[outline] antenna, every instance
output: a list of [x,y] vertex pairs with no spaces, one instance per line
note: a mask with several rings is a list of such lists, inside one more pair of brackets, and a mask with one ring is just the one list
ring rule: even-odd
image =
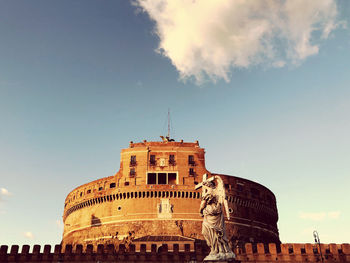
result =
[[167,137],[170,138],[170,108],[168,108],[168,132]]
[[168,117],[167,115],[168,123],[168,132],[166,137],[164,139],[164,136],[159,136],[161,137],[163,142],[171,142],[176,140],[170,138],[171,126],[170,110],[170,108],[168,108]]

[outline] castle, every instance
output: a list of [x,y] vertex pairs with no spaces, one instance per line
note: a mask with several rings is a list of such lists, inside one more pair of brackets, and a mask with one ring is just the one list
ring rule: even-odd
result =
[[192,142],[175,141],[167,138],[157,142],[130,143],[129,148],[121,150],[120,170],[113,176],[102,178],[80,186],[69,193],[65,200],[63,217],[64,227],[62,242],[52,250],[50,245],[45,245],[43,249],[35,244],[32,250],[25,244],[19,252],[19,246],[15,245],[9,249],[6,245],[0,245],[0,262],[8,263],[17,262],[48,262],[87,262],[201,262],[208,253],[208,248],[204,242],[201,232],[202,219],[199,213],[199,207],[201,200],[201,190],[195,190],[195,186],[201,182],[202,175],[206,173],[210,176],[219,175],[224,181],[229,208],[230,218],[225,220],[229,239],[238,261],[264,263],[270,262],[299,263],[320,262],[330,263],[337,262],[350,262],[350,244],[281,244],[277,227],[278,216],[275,196],[269,189],[257,183],[238,177],[213,173],[205,168],[205,150],[199,147],[198,141]]
[[[65,201],[65,207],[63,216],[64,228],[62,244],[83,245],[94,244],[118,244],[122,241],[131,240],[136,244],[147,241],[155,241],[166,244],[190,242],[193,250],[195,241],[204,239],[201,233],[202,225],[202,219],[199,213],[199,208],[201,200],[201,190],[195,190],[195,185],[201,182],[203,174],[216,175],[205,168],[205,150],[199,146],[198,141],[194,142],[175,141],[165,138],[159,142],[149,142],[145,141],[138,143],[130,142],[129,148],[121,150],[120,170],[113,176],[100,179],[80,186],[69,193]],[[225,183],[231,219],[226,221],[227,234],[233,244],[237,242],[263,242],[280,243],[277,225],[278,216],[275,196],[269,189],[257,183],[241,178],[219,174]]]

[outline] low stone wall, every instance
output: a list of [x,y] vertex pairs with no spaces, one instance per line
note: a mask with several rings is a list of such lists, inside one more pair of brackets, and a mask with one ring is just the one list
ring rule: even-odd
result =
[[[19,253],[19,246],[15,245],[10,248],[5,245],[0,247],[0,263],[27,262],[27,263],[42,262],[48,263],[65,262],[84,262],[88,263],[97,262],[136,262],[140,263],[145,262],[202,262],[204,258],[208,253],[208,247],[204,246],[200,244],[196,244],[194,251],[191,251],[189,244],[181,244],[184,249],[180,250],[180,244],[173,244],[170,248],[165,244],[160,247],[155,244],[141,244],[137,252],[135,245],[131,245],[127,250],[124,245],[120,245],[117,249],[114,245],[99,245],[95,247],[88,245],[84,248],[81,244],[74,247],[67,245],[63,251],[61,245],[56,245],[53,250],[50,245],[44,245],[43,251],[39,245],[34,245],[32,251],[28,245],[24,245]],[[237,259],[242,262],[256,262],[260,263],[277,262],[298,262],[302,263],[317,262],[322,262],[319,247],[313,244],[285,244],[277,245],[273,243],[267,244],[260,243],[256,244],[246,243],[244,247],[236,249]],[[350,244],[320,244],[324,263],[339,262],[350,262]]]

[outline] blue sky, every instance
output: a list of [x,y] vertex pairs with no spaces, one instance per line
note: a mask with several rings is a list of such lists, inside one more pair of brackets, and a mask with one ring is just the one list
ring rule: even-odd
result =
[[322,243],[348,243],[350,214],[348,189],[350,184],[350,103],[350,38],[349,25],[350,3],[346,1],[310,1],[310,6],[303,6],[295,0],[289,6],[278,1],[268,8],[250,0],[240,6],[226,6],[225,1],[216,1],[215,7],[204,0],[202,5],[195,1],[179,1],[173,6],[165,0],[124,1],[62,0],[58,1],[36,0],[28,1],[2,0],[0,7],[0,244],[55,244],[60,242],[63,229],[61,221],[65,196],[75,187],[92,180],[114,174],[119,168],[120,149],[128,147],[129,141],[158,140],[160,135],[167,132],[166,122],[167,110],[171,109],[173,138],[192,142],[198,139],[206,151],[207,168],[211,171],[239,176],[261,183],[271,189],[276,195],[279,214],[278,225],[282,242],[313,242],[312,231],[318,230]]

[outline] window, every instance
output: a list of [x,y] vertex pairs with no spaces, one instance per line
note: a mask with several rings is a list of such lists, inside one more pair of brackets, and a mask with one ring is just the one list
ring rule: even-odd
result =
[[150,166],[156,166],[156,156],[154,155],[150,155]]
[[132,155],[130,158],[130,166],[136,166],[137,162],[136,161],[136,155]]
[[80,197],[82,197],[83,193],[81,191],[80,193]]
[[155,184],[164,185],[166,184],[173,185],[177,184],[177,173],[170,173],[164,172],[161,172],[157,173],[147,173],[147,184],[151,185]]
[[116,183],[111,183],[110,186],[110,188],[115,188],[116,187]]
[[148,173],[147,184],[154,184],[158,183],[156,181],[156,173]]
[[165,173],[158,173],[158,184],[167,184],[167,174]]
[[103,187],[99,187],[98,191],[99,189],[99,191],[103,190]]
[[192,166],[196,165],[195,164],[194,157],[193,155],[189,155],[188,158],[188,164]]
[[195,174],[194,169],[192,168],[189,169],[189,174],[190,176],[194,176]]
[[170,185],[174,185],[176,184],[177,174],[175,173],[169,173],[168,176],[168,184]]
[[175,164],[175,155],[171,154],[170,156],[169,154],[169,165],[174,166]]
[[[124,185],[127,186],[129,185],[129,182],[125,182]],[[124,194],[125,194],[125,193],[124,192]],[[125,196],[124,197],[125,199]]]
[[130,168],[130,177],[134,177],[136,174],[135,168]]

